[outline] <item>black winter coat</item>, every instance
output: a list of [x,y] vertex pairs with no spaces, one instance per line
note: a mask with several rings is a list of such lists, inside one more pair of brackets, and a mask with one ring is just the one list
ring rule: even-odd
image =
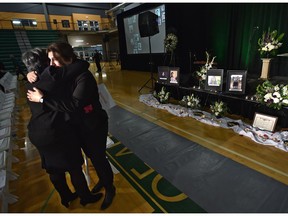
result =
[[[89,145],[89,152],[85,151],[86,154],[96,154],[96,148],[101,148],[103,153],[105,153],[107,132],[103,128],[108,126],[108,117],[106,111],[102,109],[102,107],[99,98],[97,82],[92,74],[88,69],[90,64],[86,61],[81,60],[77,60],[69,65],[64,67],[62,78],[58,80],[59,85],[61,85],[64,90],[60,94],[54,95],[49,94],[44,94],[44,101],[43,106],[47,109],[61,112],[68,113],[70,117],[77,126],[79,133],[82,138],[81,147],[85,150]],[[103,140],[105,137],[105,141],[98,141]]]
[[[83,164],[83,160],[82,153],[80,148],[82,140],[73,119],[67,113],[55,110],[46,109],[44,105],[40,103],[28,102],[29,103],[32,114],[28,127],[29,138],[33,145],[35,145],[40,154],[42,162],[42,167],[49,173],[58,172],[62,172],[77,168]],[[62,95],[69,86],[63,85],[63,82],[58,82],[58,80],[62,80],[64,76],[63,70],[58,68],[48,67],[41,75],[38,81],[34,84],[27,83],[27,88],[32,90],[32,87],[36,87],[51,97],[56,97]]]

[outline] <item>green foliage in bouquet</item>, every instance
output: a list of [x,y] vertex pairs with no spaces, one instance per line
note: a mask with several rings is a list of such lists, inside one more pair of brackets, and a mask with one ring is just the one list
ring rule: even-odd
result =
[[256,100],[262,104],[274,109],[280,110],[283,107],[288,106],[288,85],[280,84],[273,85],[270,81],[267,80],[261,84],[258,85],[256,89]]
[[281,33],[279,36],[277,30],[270,31],[270,27],[267,32],[265,31],[263,32],[262,37],[259,38],[258,41],[259,50],[261,58],[271,58],[276,56],[278,50],[282,45],[281,41],[283,40],[284,34],[285,33]]
[[215,101],[214,103],[210,105],[210,109],[213,114],[217,117],[223,116],[228,110],[227,104],[226,104],[222,101]]
[[180,101],[179,102],[180,105],[188,108],[196,109],[200,108],[200,99],[197,97],[193,95],[195,94],[190,94],[192,95],[183,96],[182,100]]
[[196,70],[196,75],[199,80],[206,80],[207,72],[208,70],[212,68],[214,61],[216,57],[216,56],[213,57],[211,61],[210,60],[210,55],[206,50],[205,54],[206,52],[206,61],[205,65],[201,66],[197,72]]
[[165,87],[162,87],[160,92],[157,93],[156,91],[153,92],[153,96],[161,103],[163,104],[168,103],[169,99],[170,92],[166,92],[166,91]]

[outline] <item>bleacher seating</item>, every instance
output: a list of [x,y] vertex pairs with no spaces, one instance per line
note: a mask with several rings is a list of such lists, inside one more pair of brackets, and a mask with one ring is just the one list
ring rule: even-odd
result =
[[[14,66],[10,56],[13,55],[16,60],[20,63],[21,67],[22,70],[25,71],[25,67],[21,60],[22,53],[16,37],[15,32],[14,30],[0,30],[0,61],[4,64],[5,68],[5,70],[13,74],[14,76]],[[30,48],[41,47],[46,47],[51,43],[57,41],[59,41],[61,38],[59,31],[53,30],[27,30],[26,33],[31,46]],[[26,49],[30,49],[27,46]]]
[[6,93],[12,92],[17,89],[17,76],[13,75],[9,72],[5,73],[3,77],[0,80],[0,85],[4,87],[5,94]]
[[21,61],[21,55],[22,55],[19,47],[17,41],[15,34],[13,30],[0,30],[0,48],[1,46],[0,53],[0,61],[4,64],[6,72],[7,71],[14,73],[14,66],[12,61],[11,60],[10,55],[13,55],[20,63]]
[[12,139],[12,126],[14,121],[15,115],[15,102],[17,86],[17,80],[16,75],[12,75],[11,73],[7,72],[0,80],[1,86],[2,84],[6,92],[0,91],[0,190],[1,212],[8,213],[8,205],[13,203],[17,201],[18,197],[10,193],[9,186],[9,181],[17,179],[18,175],[12,171],[12,162],[16,162],[19,160],[12,155],[12,151],[14,147],[11,141]]
[[26,32],[32,48],[39,47],[47,47],[50,43],[58,41],[61,37],[59,31],[53,30],[31,30]]

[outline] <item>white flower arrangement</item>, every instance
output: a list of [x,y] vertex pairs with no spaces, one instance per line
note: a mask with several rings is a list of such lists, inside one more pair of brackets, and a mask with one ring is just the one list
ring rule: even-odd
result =
[[195,94],[191,94],[189,97],[189,95],[185,96],[184,95],[181,101],[179,101],[179,103],[180,105],[188,108],[196,109],[200,107],[200,99],[197,97],[193,95]]
[[178,38],[175,34],[171,33],[169,33],[164,40],[164,45],[167,52],[173,52],[176,48],[178,42]]
[[160,92],[157,93],[156,91],[153,92],[153,96],[161,103],[163,104],[168,102],[169,98],[170,92],[166,92],[165,89],[166,91],[165,87],[162,87]]
[[224,102],[220,101],[216,101],[216,102],[213,103],[215,104],[211,104],[210,107],[212,113],[217,117],[218,117],[225,114],[226,113],[228,109],[226,104]]
[[258,39],[258,41],[260,56],[264,58],[270,58],[276,56],[277,52],[277,51],[282,45],[282,43],[281,42],[284,36],[284,33],[283,33],[278,36],[277,35],[277,30],[270,31],[270,27],[267,32],[264,31],[261,38]]
[[199,71],[196,71],[196,76],[197,76],[199,80],[206,80],[207,75],[207,71],[212,68],[214,61],[216,57],[215,55],[209,63],[210,57],[210,56],[208,52],[206,50],[205,54],[206,52],[206,61],[205,65],[204,65],[201,67],[200,67]]
[[288,85],[280,84],[273,85],[270,81],[269,82],[268,80],[257,86],[256,91],[256,100],[261,103],[271,108],[280,110],[283,107],[288,106]]

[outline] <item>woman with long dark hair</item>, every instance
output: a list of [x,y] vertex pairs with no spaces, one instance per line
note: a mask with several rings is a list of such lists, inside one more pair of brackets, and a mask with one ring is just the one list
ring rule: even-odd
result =
[[[31,142],[37,149],[41,157],[42,166],[49,175],[50,179],[61,198],[61,202],[65,207],[69,208],[69,203],[79,196],[80,198],[80,203],[84,206],[89,203],[93,203],[101,199],[102,194],[91,194],[84,175],[82,171],[83,159],[81,149],[81,142],[83,142],[74,123],[73,117],[64,112],[48,109],[46,109],[41,102],[39,103],[32,102],[32,101],[28,95],[30,109],[32,114],[28,126],[28,135]],[[60,79],[63,75],[63,70],[53,67],[45,68],[50,64],[45,50],[36,48],[26,52],[22,55],[22,59],[28,70],[38,75],[37,82],[27,84],[28,91],[32,91],[36,88],[52,96],[57,95],[63,90],[59,84],[54,81]],[[70,174],[71,180],[76,192],[73,194],[67,184],[65,175],[66,171]]]
[[62,90],[56,95],[50,95],[38,89],[34,89],[34,91],[28,91],[27,96],[30,101],[38,102],[41,101],[43,106],[46,109],[68,113],[78,126],[78,130],[82,138],[81,147],[85,153],[90,159],[96,171],[99,178],[99,181],[91,192],[95,193],[99,192],[104,186],[105,190],[105,197],[100,209],[105,209],[111,205],[116,192],[116,190],[113,184],[113,173],[108,160],[106,157],[106,141],[108,133],[108,117],[106,112],[102,108],[99,98],[97,82],[90,71],[88,70],[89,66],[88,62],[78,59],[74,52],[72,47],[70,44],[63,42],[57,42],[48,46],[47,50],[51,65],[57,68],[63,68],[63,73],[62,78],[58,80]]

